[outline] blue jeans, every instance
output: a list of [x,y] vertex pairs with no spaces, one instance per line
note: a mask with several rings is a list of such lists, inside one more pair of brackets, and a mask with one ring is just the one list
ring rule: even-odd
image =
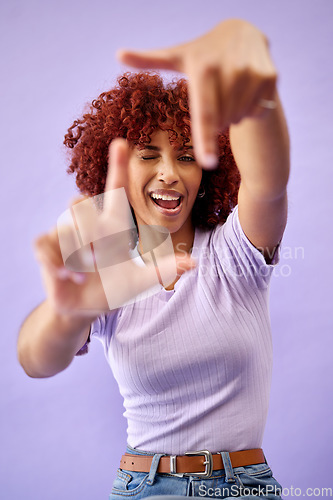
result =
[[[271,470],[267,463],[232,468],[228,452],[220,452],[225,469],[213,471],[211,477],[204,479],[196,475],[187,476],[157,473],[158,464],[162,454],[154,454],[149,473],[128,471],[123,469],[118,469],[109,500],[124,500],[124,498],[138,500],[149,496],[166,495],[165,500],[177,500],[176,496],[182,497],[191,496],[208,500],[212,498],[231,499],[236,497],[248,500],[262,498],[270,500],[281,500],[281,485],[273,478]],[[127,447],[127,454],[152,455],[151,453]],[[157,499],[150,498],[150,500],[162,500],[161,496]],[[171,499],[167,497],[173,495]]]

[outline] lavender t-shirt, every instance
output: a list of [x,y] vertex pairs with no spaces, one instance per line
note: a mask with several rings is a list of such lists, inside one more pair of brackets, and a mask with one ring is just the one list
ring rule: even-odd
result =
[[277,251],[271,264],[267,264],[263,256],[249,241],[241,228],[236,207],[225,222],[210,232],[196,229],[192,255],[197,260],[197,267],[183,275],[175,285],[174,290],[168,291],[161,287],[157,293],[97,319],[92,326],[91,333],[103,342],[106,356],[124,398],[125,416],[128,422],[128,444],[134,448],[169,454],[183,454],[187,451],[207,449],[212,452],[248,449],[261,446],[268,408],[272,362],[272,346],[268,305],[269,283],[273,268],[278,261]]

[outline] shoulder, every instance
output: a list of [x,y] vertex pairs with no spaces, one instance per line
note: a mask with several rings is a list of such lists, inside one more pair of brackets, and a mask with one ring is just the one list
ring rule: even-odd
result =
[[219,269],[219,275],[228,276],[229,280],[235,281],[244,280],[247,284],[252,283],[252,286],[267,287],[273,269],[279,260],[279,248],[276,252],[269,263],[267,263],[262,253],[252,244],[243,231],[239,218],[237,205],[231,212],[224,223],[217,225],[214,229],[205,231],[197,230],[195,240],[196,247],[193,257],[197,259],[200,265],[204,261],[209,262]]
[[237,209],[239,207],[235,207],[230,213],[227,218],[226,221],[216,225],[214,228],[196,228],[195,230],[194,245],[193,243],[192,256],[195,258],[197,258],[208,248],[212,250],[216,247],[220,247],[227,244],[228,238],[228,234],[231,232],[239,233],[239,229],[236,218],[238,218]]

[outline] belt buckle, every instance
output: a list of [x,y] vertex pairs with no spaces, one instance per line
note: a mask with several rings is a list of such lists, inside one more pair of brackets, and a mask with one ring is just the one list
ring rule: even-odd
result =
[[208,478],[212,475],[213,469],[213,460],[212,453],[207,450],[199,450],[201,451],[197,451],[185,452],[185,455],[190,456],[194,456],[201,455],[205,457],[204,466],[205,464],[205,471],[203,472],[188,473],[184,473],[185,476],[197,475],[203,478]]

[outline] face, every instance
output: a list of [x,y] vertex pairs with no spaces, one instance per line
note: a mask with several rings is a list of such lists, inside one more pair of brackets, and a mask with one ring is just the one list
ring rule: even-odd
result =
[[131,153],[129,167],[129,193],[130,203],[133,208],[138,225],[159,225],[167,228],[171,234],[179,233],[186,235],[194,232],[191,221],[191,213],[199,188],[202,176],[202,171],[195,159],[191,143],[187,143],[186,147],[176,151],[169,142],[168,132],[159,130],[151,135],[151,142],[143,148],[134,147]]

